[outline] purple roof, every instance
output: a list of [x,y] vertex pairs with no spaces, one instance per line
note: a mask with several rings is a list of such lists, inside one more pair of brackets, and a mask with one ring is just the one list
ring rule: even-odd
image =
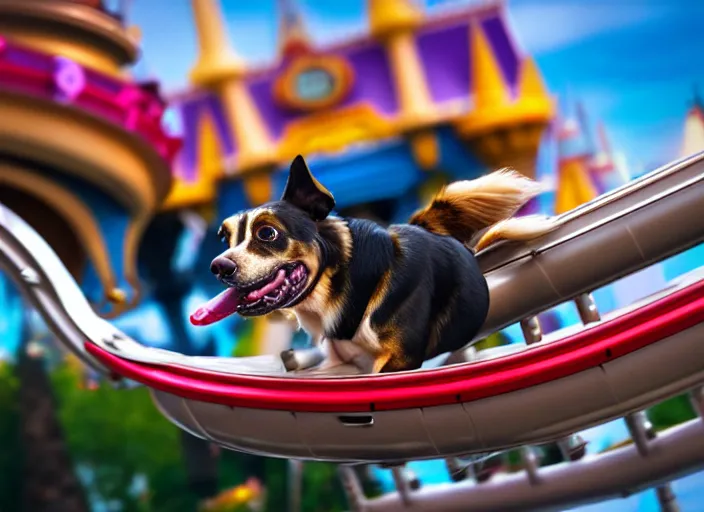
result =
[[193,181],[197,180],[196,171],[200,138],[198,132],[205,116],[209,116],[214,126],[220,146],[225,156],[234,155],[236,150],[234,139],[229,123],[224,113],[219,99],[208,92],[191,97],[178,105],[183,130],[181,134],[184,138],[183,149],[179,155],[175,168],[180,178],[186,181]]
[[428,82],[431,95],[433,100],[438,103],[467,97],[470,92],[470,47],[469,28],[465,19],[451,26],[422,31],[418,36],[417,43],[420,55]]
[[[366,44],[344,49],[334,53],[344,58],[351,65],[355,78],[354,86],[347,97],[338,107],[342,108],[363,103],[369,103],[381,114],[392,115],[396,112],[397,106],[389,63],[384,49],[376,43],[369,42]],[[293,120],[305,117],[306,113],[292,112],[281,108],[275,103],[272,92],[273,84],[279,73],[280,69],[274,69],[250,80],[248,85],[255,103],[275,139],[279,138],[288,123]]]
[[[425,71],[432,99],[437,104],[468,98],[471,91],[470,32],[472,23],[478,20],[496,57],[507,84],[514,90],[518,79],[519,56],[499,5],[490,5],[450,15],[427,20],[425,26],[419,31],[416,39],[420,57]],[[381,115],[393,117],[399,107],[385,49],[367,36],[362,39],[320,50],[324,53],[341,56],[352,66],[355,76],[354,87],[339,108],[369,103]],[[213,117],[226,152],[231,155],[235,150],[229,137],[221,131],[229,129],[222,112],[222,105],[208,93],[198,93],[176,100],[180,107],[184,129],[185,146],[181,161],[184,177],[192,177],[197,155],[198,137],[194,137],[200,116],[208,112]],[[268,68],[252,72],[247,82],[252,98],[273,138],[279,139],[290,122],[305,117],[305,113],[293,112],[281,108],[275,103],[272,92],[273,83],[282,70],[282,66],[278,64]]]

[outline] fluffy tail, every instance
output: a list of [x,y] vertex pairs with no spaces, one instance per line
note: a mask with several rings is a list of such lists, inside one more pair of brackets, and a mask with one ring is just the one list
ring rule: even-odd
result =
[[482,234],[477,241],[472,244],[473,249],[477,252],[501,240],[514,241],[527,241],[532,240],[546,234],[555,229],[558,225],[555,218],[537,215],[529,215],[531,216],[515,217],[506,219],[495,224]]
[[427,207],[415,213],[408,222],[437,234],[453,237],[464,243],[469,243],[481,231],[489,228],[473,245],[477,251],[499,240],[529,240],[540,236],[555,228],[556,224],[553,220],[542,217],[534,216],[511,218],[519,208],[542,191],[542,185],[509,169],[503,169],[473,180],[454,182],[441,190]]

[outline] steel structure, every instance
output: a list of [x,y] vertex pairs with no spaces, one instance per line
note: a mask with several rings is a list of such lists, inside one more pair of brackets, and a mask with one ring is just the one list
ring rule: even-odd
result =
[[[231,358],[190,357],[140,345],[94,313],[80,290],[48,245],[21,219],[5,208],[0,208],[0,264],[64,342],[95,369],[112,376],[122,375],[148,385],[161,412],[176,424],[198,436],[233,449],[274,456],[351,463],[383,463],[395,465],[399,491],[371,501],[363,497],[348,465],[340,467],[354,510],[401,510],[412,505],[413,510],[543,510],[609,498],[656,485],[664,509],[673,505],[672,493],[664,481],[702,469],[704,452],[700,419],[671,429],[656,437],[641,411],[673,395],[693,389],[696,410],[704,410],[698,386],[704,385],[704,365],[700,340],[704,332],[704,282],[701,271],[688,274],[655,295],[602,317],[588,292],[704,241],[704,223],[690,221],[704,216],[704,153],[671,164],[560,217],[562,227],[548,236],[525,245],[500,245],[479,255],[491,289],[492,307],[482,336],[515,322],[522,322],[527,344],[476,353],[471,346],[430,368],[388,375],[354,375],[347,366],[332,374],[314,371],[318,355],[310,350],[296,354],[300,369],[288,372],[279,357]],[[525,473],[498,477],[483,485],[469,482],[411,490],[399,467],[407,460],[457,457],[505,449],[523,445]],[[555,440],[569,446],[573,432],[619,417],[626,417],[634,445],[547,468],[539,468],[529,446]],[[533,315],[564,301],[575,300],[584,325],[543,336]]]

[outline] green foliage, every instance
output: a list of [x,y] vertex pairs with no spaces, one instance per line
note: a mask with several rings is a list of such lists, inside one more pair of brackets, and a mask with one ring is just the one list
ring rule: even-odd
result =
[[266,477],[266,503],[265,512],[280,512],[288,509],[288,494],[289,490],[288,483],[288,461],[284,459],[266,458],[263,461],[264,470]]
[[[128,390],[116,390],[105,384],[90,392],[80,387],[81,377],[74,367],[62,364],[51,373],[59,404],[58,413],[66,434],[68,445],[77,464],[90,469],[92,477],[86,480],[86,486],[90,495],[98,496],[101,501],[115,501],[121,503],[124,512],[175,512],[198,510],[198,501],[188,488],[184,462],[181,452],[180,431],[160,414],[152,402],[147,389],[142,387]],[[222,450],[219,462],[219,490],[229,489],[244,482],[251,476],[259,478],[266,487],[265,511],[280,512],[288,507],[287,460],[264,458]],[[344,495],[334,465],[307,463],[304,468],[303,512],[332,512],[345,509]],[[130,490],[137,475],[145,477],[148,484],[148,494],[140,496]],[[249,509],[232,505],[226,511],[231,512]],[[0,407],[4,395],[0,392]]]
[[13,366],[5,362],[0,362],[0,441],[2,445],[0,452],[0,475],[4,475],[0,480],[0,510],[20,510],[21,473],[20,466],[22,457],[19,439],[19,428],[18,393],[19,385]]
[[524,465],[522,453],[520,449],[513,449],[505,452],[506,463],[512,468],[520,468],[522,469]]
[[647,411],[647,415],[655,430],[662,430],[682,423],[695,418],[696,415],[687,395],[680,395],[671,398],[654,406]]
[[[91,469],[92,477],[87,483],[88,492],[105,501],[115,500],[123,504],[122,511],[144,511],[151,510],[168,511],[195,510],[197,501],[187,488],[178,430],[163,417],[154,406],[145,388],[117,391],[105,383],[92,392],[80,388],[80,374],[68,365],[61,365],[51,373],[59,403],[58,414],[63,425],[68,444],[76,463]],[[135,495],[131,491],[134,478],[143,474],[148,480],[149,498]]]
[[347,509],[344,491],[338,475],[337,465],[329,463],[315,462],[306,462],[303,467],[303,483],[301,505],[302,512],[340,512]]

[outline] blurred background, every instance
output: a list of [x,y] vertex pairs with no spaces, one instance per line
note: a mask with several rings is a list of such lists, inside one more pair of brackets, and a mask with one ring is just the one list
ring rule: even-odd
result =
[[[550,191],[526,206],[522,212],[563,213],[677,158],[704,150],[704,108],[697,84],[704,86],[704,3],[685,0],[496,0],[121,0],[0,0],[0,200],[25,217],[54,247],[101,312],[140,342],[192,355],[235,356],[272,353],[308,342],[286,322],[230,319],[208,327],[194,329],[186,319],[195,306],[219,290],[208,271],[209,260],[221,250],[215,233],[220,221],[236,211],[279,197],[289,160],[302,152],[320,181],[335,193],[340,214],[371,218],[383,223],[402,222],[441,185],[508,165],[545,183]],[[319,463],[298,464],[220,450],[176,428],[158,413],[144,387],[114,390],[57,345],[41,319],[26,306],[10,281],[0,281],[0,511],[119,511],[288,510],[292,490],[300,493],[300,511],[345,511],[345,497],[334,465]],[[594,292],[601,311],[606,313],[662,288],[666,282],[702,265],[704,248],[700,246]],[[588,453],[612,449],[630,439],[621,419],[580,433]],[[677,397],[647,411],[656,431],[695,417],[685,397]],[[704,475],[694,475],[671,484],[681,511],[704,511]],[[576,510],[659,511],[653,490]],[[572,303],[541,314],[543,330],[549,332],[580,321]],[[444,462],[410,463],[420,485],[451,481]],[[369,495],[393,489],[389,470],[373,467],[361,471]],[[520,469],[511,452],[484,461],[484,476]],[[484,347],[523,341],[517,324],[482,342]],[[542,447],[544,465],[564,460],[557,447]]]

